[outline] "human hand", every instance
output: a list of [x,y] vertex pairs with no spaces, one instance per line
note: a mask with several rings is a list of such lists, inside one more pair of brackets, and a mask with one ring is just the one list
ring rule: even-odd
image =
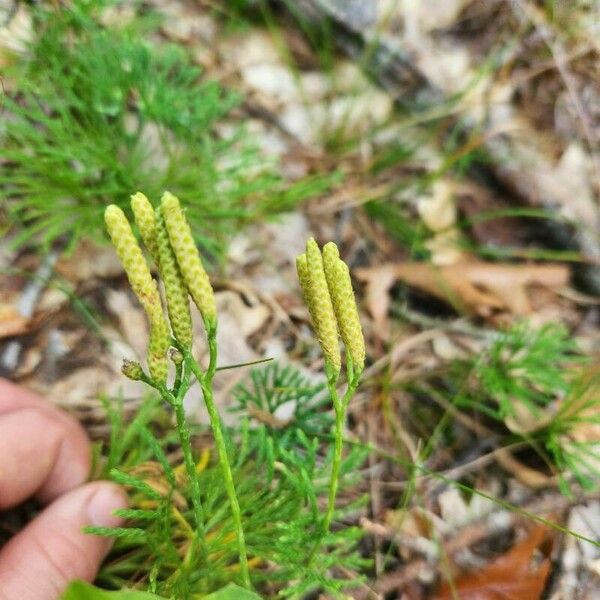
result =
[[72,579],[92,580],[110,547],[111,540],[83,533],[81,529],[87,525],[102,526],[118,526],[121,520],[112,513],[117,509],[126,506],[126,497],[121,489],[108,482],[85,483],[90,469],[90,444],[82,427],[72,418],[27,391],[0,378],[0,511],[16,505],[32,496],[48,506],[0,550],[0,600],[57,600]]

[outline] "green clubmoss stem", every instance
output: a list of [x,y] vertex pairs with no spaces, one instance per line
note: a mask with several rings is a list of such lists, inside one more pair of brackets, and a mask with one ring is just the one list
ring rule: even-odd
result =
[[190,371],[184,365],[179,374],[179,382],[174,394],[167,389],[163,384],[153,385],[160,391],[162,396],[173,408],[176,419],[176,425],[184,460],[190,492],[196,529],[196,535],[193,541],[191,552],[186,558],[186,562],[193,565],[195,561],[196,554],[198,554],[203,563],[207,565],[208,557],[208,551],[206,545],[206,537],[204,512],[201,500],[201,493],[196,466],[193,456],[190,432],[185,413],[183,400],[190,386]]
[[316,543],[309,556],[309,565],[313,562],[317,553],[323,542],[324,537],[328,534],[334,515],[343,451],[343,438],[347,407],[358,386],[361,372],[355,373],[353,367],[352,358],[347,358],[347,373],[349,380],[347,388],[342,398],[338,396],[337,385],[338,375],[336,369],[328,363],[326,363],[327,384],[335,415],[334,432],[334,448],[329,486],[328,503],[324,519],[321,524],[321,529]]
[[325,536],[329,531],[333,517],[337,493],[339,476],[342,458],[343,444],[343,431],[345,423],[345,412],[342,407],[337,406],[334,411],[335,415],[334,446],[334,450],[330,480],[327,511],[322,524],[322,533],[321,537]]
[[184,350],[184,356],[191,370],[200,383],[208,413],[218,454],[220,466],[231,509],[233,522],[237,538],[241,579],[245,587],[251,588],[245,538],[242,523],[241,511],[235,489],[231,467],[229,461],[220,418],[214,399],[213,388],[213,378],[216,371],[217,354],[216,339],[216,333],[215,329],[208,329],[209,352],[210,356],[208,369],[203,373],[198,364],[193,358],[190,352]]

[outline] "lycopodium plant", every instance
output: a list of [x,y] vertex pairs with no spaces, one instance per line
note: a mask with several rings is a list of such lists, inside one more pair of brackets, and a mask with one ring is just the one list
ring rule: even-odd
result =
[[[157,284],[152,278],[147,264],[126,217],[121,209],[113,205],[106,208],[105,219],[110,237],[123,264],[133,290],[142,304],[150,322],[150,341],[148,351],[148,374],[144,373],[138,363],[126,362],[123,368],[124,374],[132,379],[141,380],[159,391],[163,399],[171,405],[175,413],[178,431],[193,502],[196,533],[185,561],[206,560],[205,533],[205,519],[183,402],[191,384],[192,374],[200,384],[210,420],[237,538],[241,579],[246,587],[250,586],[247,554],[241,516],[219,416],[215,405],[212,386],[217,364],[216,332],[217,328],[216,304],[212,287],[201,260],[190,229],[177,198],[168,192],[163,195],[160,207],[155,211],[147,198],[139,192],[132,199],[132,207],[139,230],[157,264],[164,283],[168,316],[172,327],[172,336],[164,314]],[[188,293],[201,313],[207,335],[209,351],[209,365],[204,371],[191,354],[192,328]],[[176,371],[173,387],[167,387],[169,349]]]
[[[335,412],[335,443],[327,509],[322,526],[322,536],[328,532],[334,512],[338,478],[342,455],[343,433],[347,407],[358,386],[365,362],[365,345],[353,291],[348,266],[340,259],[337,247],[332,241],[326,244],[321,252],[315,240],[311,239],[307,242],[306,252],[297,257],[296,266],[305,301],[309,310],[317,336],[325,358],[325,368],[329,392]],[[346,371],[347,385],[344,394],[340,397],[337,388],[341,367],[341,359],[339,343],[340,334],[346,349]],[[320,543],[320,537],[310,558],[312,559]]]
[[[312,238],[297,263],[300,282],[324,356],[328,391],[335,412],[333,454],[328,453],[328,420],[318,386],[310,386],[294,371],[269,366],[263,375],[253,371],[253,380],[261,383],[259,392],[235,392],[248,412],[266,398],[275,409],[280,399],[291,397],[296,403],[295,417],[284,436],[277,427],[255,435],[248,417],[232,432],[223,426],[214,401],[213,380],[218,370],[216,298],[178,198],[166,191],[156,208],[142,192],[130,198],[135,225],[163,283],[163,296],[123,210],[113,204],[105,210],[105,224],[134,292],[144,308],[150,327],[146,369],[138,362],[124,361],[122,373],[153,388],[174,415],[176,438],[165,432],[165,420],[150,416],[160,407],[147,403],[123,434],[122,420],[111,410],[113,431],[107,467],[110,476],[130,490],[132,507],[119,513],[129,520],[123,528],[90,528],[89,532],[118,538],[115,548],[99,579],[110,587],[131,587],[178,598],[199,598],[229,583],[294,597],[318,588],[335,593],[358,581],[358,577],[340,581],[330,570],[337,567],[353,574],[366,564],[354,551],[360,531],[347,525],[330,532],[332,521],[357,508],[352,502],[341,508],[336,506],[337,492],[365,457],[358,448],[342,456],[346,408],[359,383],[365,360],[364,343],[348,269],[331,242],[321,252]],[[217,465],[210,465],[210,447],[198,456],[194,442],[194,427],[186,416],[184,401],[197,380],[209,415]],[[190,296],[201,315],[208,344],[208,364],[204,369],[194,356]],[[346,347],[346,390],[338,393],[341,365],[338,331]],[[319,513],[319,498],[327,495],[325,514]],[[170,455],[180,447],[181,466]],[[161,434],[154,430],[159,421]]]

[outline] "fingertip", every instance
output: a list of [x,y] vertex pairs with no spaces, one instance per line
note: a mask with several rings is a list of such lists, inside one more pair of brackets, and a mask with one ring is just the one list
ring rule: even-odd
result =
[[112,539],[85,533],[82,528],[90,525],[112,527],[120,525],[123,520],[114,514],[116,510],[128,506],[125,492],[110,482],[94,482],[83,486],[58,498],[16,536],[12,538],[0,552],[0,580],[3,584],[2,590],[10,598],[14,597],[20,600],[53,600],[60,596],[70,581],[77,579],[91,581],[96,576],[99,566],[111,547]]
[[90,523],[90,525],[98,527],[115,527],[121,524],[123,519],[114,514],[119,509],[128,507],[128,500],[125,491],[120,487],[114,484],[107,482],[98,482],[94,484],[97,488],[90,500],[87,507],[87,512]]

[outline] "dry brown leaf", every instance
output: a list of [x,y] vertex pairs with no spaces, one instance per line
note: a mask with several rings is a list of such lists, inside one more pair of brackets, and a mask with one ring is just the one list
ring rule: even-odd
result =
[[454,580],[451,586],[444,582],[434,600],[448,600],[458,597],[462,600],[536,600],[540,598],[544,589],[550,568],[550,558],[544,557],[538,564],[534,559],[534,555],[544,543],[548,533],[547,528],[542,525],[536,525],[526,537],[515,545],[510,551],[493,561],[484,568],[476,572],[466,574]]
[[[219,366],[222,367],[250,362],[262,358],[250,344],[248,338],[262,329],[271,317],[271,310],[252,294],[242,294],[233,291],[225,290],[216,293],[216,300],[219,317],[219,326],[217,336],[219,351]],[[220,371],[215,381],[215,400],[218,405],[222,405],[230,401],[232,388],[247,371],[235,369]],[[197,311],[193,309],[192,314],[194,333],[194,354],[206,360],[206,347],[204,325]],[[201,422],[206,422],[206,413],[200,401],[201,394],[196,385],[190,392],[186,409]],[[236,422],[237,416],[226,413],[222,416],[227,424]]]
[[93,278],[98,278],[102,279],[118,276],[124,271],[113,248],[109,245],[100,245],[85,239],[77,247],[73,253],[66,256],[61,257],[56,266],[55,271],[73,283],[86,282]]
[[217,31],[217,26],[215,21],[210,15],[189,6],[184,2],[173,1],[169,2],[160,2],[160,9],[164,19],[162,23],[162,30],[168,38],[174,41],[189,44],[199,43],[209,44],[213,42]]
[[[260,304],[253,307],[246,306],[241,298],[233,292],[226,291],[216,293],[219,316],[219,328],[217,336],[220,366],[232,365],[256,360],[260,357],[248,342],[248,337],[264,324],[268,316],[268,311],[264,305]],[[234,380],[241,375],[235,370],[221,373],[218,379],[218,384],[225,386],[225,382],[233,378]],[[195,345],[198,350],[200,334],[195,326]],[[194,324],[198,321],[194,312]]]
[[556,404],[552,403],[540,410],[533,411],[530,406],[518,399],[514,399],[513,404],[513,413],[505,418],[504,421],[509,430],[522,436],[525,436],[548,426],[554,418],[556,411]]
[[5,304],[0,304],[0,339],[7,337],[20,335],[27,332],[31,320],[23,316],[18,312],[14,306]]
[[390,297],[389,292],[397,280],[396,269],[394,265],[384,265],[377,267],[357,270],[356,275],[359,279],[367,284],[365,302],[368,310],[373,318],[376,332],[381,339],[387,339],[389,334],[388,325],[388,314],[390,302]]
[[558,264],[544,265],[506,265],[475,261],[453,265],[436,267],[428,263],[403,263],[396,265],[389,264],[376,267],[356,270],[356,276],[367,285],[367,305],[376,322],[381,324],[386,322],[389,299],[389,291],[395,282],[401,281],[426,293],[448,302],[462,312],[488,317],[492,312],[501,311],[520,316],[531,314],[532,309],[528,293],[530,286],[540,286],[556,290],[568,285],[569,271],[565,265]]

